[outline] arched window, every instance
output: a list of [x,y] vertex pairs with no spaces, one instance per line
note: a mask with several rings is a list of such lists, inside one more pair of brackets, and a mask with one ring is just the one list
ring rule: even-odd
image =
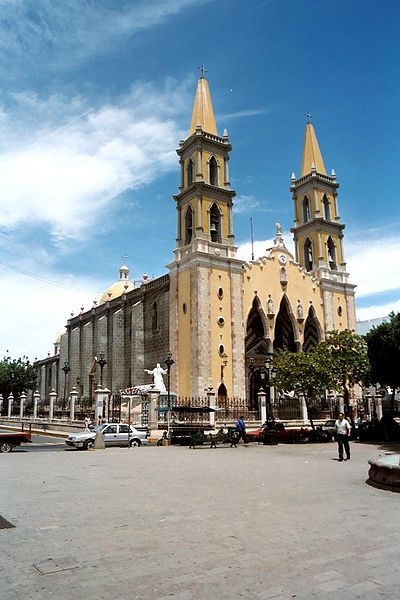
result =
[[193,178],[194,164],[192,160],[193,159],[189,159],[187,163],[187,167],[186,171],[187,177],[187,186],[191,185],[192,181],[193,183]]
[[154,302],[152,306],[152,331],[154,332],[158,331],[158,307],[157,302]]
[[305,267],[307,271],[311,271],[313,268],[313,250],[312,243],[310,239],[307,239],[304,245],[304,253]]
[[220,219],[220,215],[218,207],[216,204],[213,204],[210,210],[210,233],[211,241],[214,242],[221,243],[221,234]]
[[310,202],[307,196],[305,196],[303,200],[303,221],[306,222],[310,221],[311,217],[310,208]]
[[331,220],[330,211],[330,203],[326,195],[324,195],[323,200],[323,209],[324,219],[329,221]]
[[327,243],[327,250],[329,267],[334,270],[337,269],[336,258],[336,250],[335,245],[331,237],[329,237]]
[[189,206],[186,212],[185,219],[185,239],[184,241],[185,245],[190,244],[192,239],[193,233],[193,211],[191,206]]
[[209,164],[209,180],[211,185],[217,186],[218,184],[218,167],[217,162],[214,156],[210,159]]

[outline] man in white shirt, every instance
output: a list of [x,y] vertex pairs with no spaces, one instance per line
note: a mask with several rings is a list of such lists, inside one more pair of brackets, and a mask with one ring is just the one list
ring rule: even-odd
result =
[[343,461],[343,448],[345,449],[346,455],[346,460],[350,460],[350,449],[349,442],[351,431],[351,426],[349,422],[344,417],[344,413],[339,413],[338,418],[335,422],[335,428],[336,438],[338,446],[339,461]]

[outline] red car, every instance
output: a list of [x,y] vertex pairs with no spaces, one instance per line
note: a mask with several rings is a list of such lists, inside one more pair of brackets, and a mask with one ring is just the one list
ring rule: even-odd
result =
[[[294,443],[310,441],[310,430],[307,428],[286,428],[284,423],[275,423],[275,429],[277,436],[278,442],[285,443]],[[259,429],[251,431],[246,431],[246,436],[248,441],[255,441],[261,443],[264,441],[264,431],[269,429],[266,422]]]

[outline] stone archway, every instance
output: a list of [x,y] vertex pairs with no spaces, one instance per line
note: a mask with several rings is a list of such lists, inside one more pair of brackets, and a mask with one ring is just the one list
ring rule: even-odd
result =
[[274,352],[282,352],[287,351],[294,352],[298,352],[298,345],[296,344],[295,331],[295,319],[286,295],[284,295],[281,301],[278,314],[276,318],[274,342],[273,343]]
[[305,322],[304,329],[304,333],[303,352],[309,352],[313,350],[317,347],[320,342],[322,338],[322,331],[313,306],[310,306],[307,318]]
[[259,298],[255,297],[248,315],[247,322],[245,344],[245,362],[247,378],[246,395],[249,410],[257,414],[260,412],[258,395],[261,385],[262,373],[264,366],[266,356],[271,350],[271,340],[267,337],[268,331],[267,319],[261,305]]

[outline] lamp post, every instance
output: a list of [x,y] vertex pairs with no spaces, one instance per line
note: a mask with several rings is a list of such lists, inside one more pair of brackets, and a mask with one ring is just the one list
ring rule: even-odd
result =
[[102,388],[103,386],[103,371],[104,367],[107,363],[107,360],[105,360],[105,355],[104,351],[100,351],[99,356],[99,358],[95,357],[97,358],[95,359],[97,363],[100,367],[100,384]]
[[170,397],[170,372],[172,365],[176,363],[175,362],[172,358],[172,354],[170,351],[167,353],[167,357],[164,362],[167,368],[167,395],[168,417],[168,426],[167,424],[168,434],[169,434],[170,430],[170,410],[171,406]]
[[265,359],[264,368],[267,375],[268,395],[268,407],[269,413],[273,418],[272,401],[271,403],[272,397],[272,392],[274,384],[274,381],[276,377],[276,369],[273,363],[273,354],[267,354]]
[[224,370],[228,363],[228,358],[227,354],[223,353],[221,357],[222,361],[221,368],[221,374],[220,372],[221,378],[220,376],[221,381],[223,381],[224,375]]
[[250,409],[252,410],[256,410],[256,403],[254,397],[254,372],[255,366],[253,357],[250,357],[249,362],[249,367],[250,376],[249,381],[250,403]]
[[71,369],[67,360],[65,360],[64,365],[62,368],[63,371],[65,376],[64,382],[64,386],[63,403],[62,407],[63,411],[65,409],[66,395],[66,389],[68,373],[69,373]]

